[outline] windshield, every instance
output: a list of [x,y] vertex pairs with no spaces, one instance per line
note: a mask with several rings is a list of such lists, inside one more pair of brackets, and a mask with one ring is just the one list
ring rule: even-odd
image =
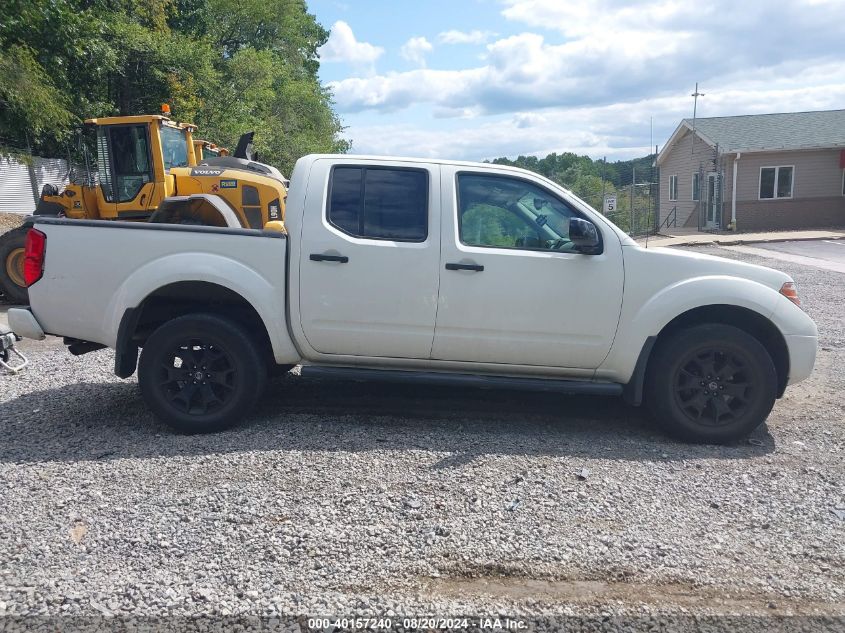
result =
[[184,167],[188,165],[187,137],[185,131],[180,129],[162,125],[161,130],[161,139],[165,170],[169,170],[172,167]]

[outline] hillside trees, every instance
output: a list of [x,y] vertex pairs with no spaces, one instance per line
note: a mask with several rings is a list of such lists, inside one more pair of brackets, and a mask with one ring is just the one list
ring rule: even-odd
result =
[[[552,153],[541,159],[535,156],[519,156],[515,159],[497,158],[492,163],[515,166],[536,172],[564,186],[596,209],[603,210],[603,194],[617,196],[616,210],[610,219],[625,230],[641,231],[652,225],[655,213],[656,189],[646,183],[654,183],[658,177],[653,166],[654,155],[624,161],[608,162],[567,152],[562,154]],[[635,176],[637,185],[632,189],[631,185]]]

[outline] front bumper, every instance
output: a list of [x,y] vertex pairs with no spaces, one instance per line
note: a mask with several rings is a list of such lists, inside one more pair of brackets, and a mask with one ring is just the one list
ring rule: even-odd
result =
[[8,310],[8,317],[9,325],[13,332],[23,337],[36,340],[42,340],[46,337],[45,333],[29,308],[12,308]]
[[784,337],[789,353],[789,375],[787,384],[790,385],[797,383],[809,377],[812,372],[814,366],[817,350],[817,336],[807,335],[787,335]]

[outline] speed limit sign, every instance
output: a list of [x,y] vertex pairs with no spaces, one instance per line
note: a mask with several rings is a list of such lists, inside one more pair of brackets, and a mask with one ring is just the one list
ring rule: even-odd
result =
[[616,196],[606,196],[604,200],[604,213],[607,214],[615,212],[616,208]]

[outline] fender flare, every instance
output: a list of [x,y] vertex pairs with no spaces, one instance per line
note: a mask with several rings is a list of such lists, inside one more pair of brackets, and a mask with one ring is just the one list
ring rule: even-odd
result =
[[254,308],[268,333],[276,362],[282,364],[298,363],[301,358],[288,332],[285,316],[285,288],[277,286],[254,270],[232,259],[218,255],[194,252],[173,254],[153,261],[136,270],[121,284],[104,313],[101,327],[107,332],[116,349],[115,374],[125,378],[133,373],[137,360],[137,346],[130,340],[137,326],[144,301],[161,288],[180,282],[206,282],[222,287],[239,295]]
[[666,326],[677,317],[694,309],[720,305],[745,308],[772,322],[780,330],[777,323],[771,319],[781,298],[777,291],[758,282],[742,278],[721,275],[686,279],[665,288],[634,309],[623,305],[619,328],[610,353],[596,372],[596,378],[613,380],[625,384],[640,381],[639,389],[634,385],[628,390],[634,402],[637,398],[637,389],[640,397],[644,374],[653,346],[647,343],[652,336],[655,342]]

